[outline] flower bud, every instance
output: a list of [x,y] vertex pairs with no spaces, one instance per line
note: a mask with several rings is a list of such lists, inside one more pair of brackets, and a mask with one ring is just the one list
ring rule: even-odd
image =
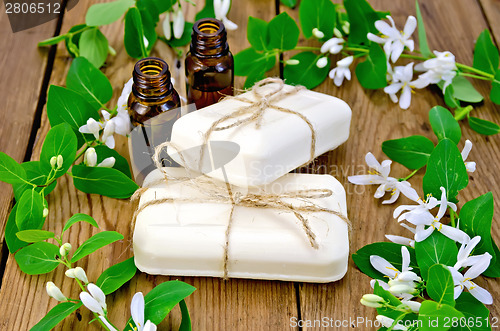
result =
[[360,301],[360,303],[368,307],[375,308],[379,308],[383,306],[381,303],[368,301],[362,298]]
[[64,257],[66,256],[68,252],[72,249],[72,247],[70,243],[66,243],[61,246],[59,251],[61,256]]
[[361,298],[365,300],[365,301],[376,302],[383,302],[385,301],[384,298],[381,297],[377,295],[373,294],[366,294]]
[[317,38],[320,39],[324,38],[324,33],[317,28],[315,28],[312,30],[312,34]]
[[87,149],[84,155],[84,164],[89,167],[95,167],[97,163],[97,155],[94,148],[91,147]]
[[59,288],[52,282],[47,282],[46,286],[46,290],[49,296],[59,301],[67,301],[67,299],[63,294]]
[[343,38],[343,36],[339,29],[338,28],[334,28],[333,33],[335,36],[335,37],[339,38]]
[[80,267],[76,267],[75,269],[74,267],[74,274],[77,279],[85,283],[85,284],[89,284],[88,279],[84,270]]
[[63,161],[64,163],[63,157],[62,155],[58,155],[57,158],[57,168],[61,168],[63,165]]
[[174,8],[173,19],[173,34],[176,39],[180,39],[182,36],[184,32],[185,20],[181,7],[180,6],[175,9]]
[[165,38],[168,40],[170,40],[172,36],[171,20],[170,16],[171,17],[170,11],[167,11],[166,14],[165,18],[162,25]]
[[53,156],[50,160],[50,164],[53,169],[56,165],[57,161],[57,157],[55,156]]
[[410,308],[413,312],[418,313],[421,306],[421,303],[416,301],[402,301],[402,305],[407,307]]
[[285,64],[290,65],[297,65],[301,62],[299,60],[295,59],[290,59],[286,61],[285,60]]
[[76,277],[75,273],[75,269],[73,268],[66,270],[65,275],[70,278],[74,278]]
[[347,20],[342,26],[342,30],[346,33],[344,34],[349,34],[350,30],[350,24]]
[[44,208],[43,211],[43,216],[44,218],[48,216],[49,211],[48,208]]
[[112,168],[114,165],[116,161],[114,157],[109,157],[105,159],[100,163],[96,166],[99,167]]
[[416,292],[415,288],[409,285],[405,284],[400,284],[402,285],[395,285],[390,287],[389,290],[392,294],[400,294],[404,293],[413,294]]
[[316,62],[316,66],[319,68],[324,68],[328,63],[328,59],[327,57],[323,57],[317,60],[319,61]]

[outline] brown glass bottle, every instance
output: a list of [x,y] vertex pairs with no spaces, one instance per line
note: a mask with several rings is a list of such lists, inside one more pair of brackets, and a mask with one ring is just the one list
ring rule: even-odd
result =
[[210,18],[206,18],[196,21],[193,27],[192,38],[189,52],[186,57],[185,63],[187,96],[189,103],[195,103],[198,109],[208,106],[217,102],[226,95],[233,95],[234,77],[234,60],[227,43],[227,34],[223,23],[215,19]]

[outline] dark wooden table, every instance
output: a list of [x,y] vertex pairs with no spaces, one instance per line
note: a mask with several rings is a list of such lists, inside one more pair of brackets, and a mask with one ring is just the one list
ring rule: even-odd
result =
[[[348,273],[341,281],[327,284],[318,284],[234,279],[227,281],[214,278],[179,277],[184,281],[196,287],[197,291],[187,299],[194,330],[280,330],[293,329],[293,319],[316,320],[324,318],[342,321],[346,326],[338,329],[353,329],[357,318],[374,319],[375,311],[359,304],[362,294],[370,292],[369,278],[357,270],[350,260]],[[353,113],[350,138],[344,145],[322,157],[317,166],[338,178],[346,186],[349,216],[353,224],[351,248],[352,252],[369,243],[384,240],[384,234],[406,234],[392,218],[393,207],[382,206],[373,196],[375,187],[360,189],[347,183],[347,176],[360,173],[366,152],[372,151],[379,160],[384,157],[380,147],[384,140],[419,134],[433,139],[427,116],[430,107],[444,104],[438,90],[427,89],[414,95],[410,109],[405,111],[393,104],[384,92],[363,90],[355,78],[338,89],[329,78],[315,90],[342,98],[352,107]],[[72,60],[62,45],[48,49],[37,49],[37,42],[69,29],[72,25],[83,22],[87,8],[98,1],[81,1],[58,19],[25,31],[12,33],[5,10],[0,11],[0,78],[0,149],[20,162],[38,158],[41,146],[49,127],[45,110],[46,94],[49,84],[64,85],[66,74]],[[52,280],[75,298],[79,292],[73,281],[65,277],[61,267],[46,275],[29,276],[21,272],[7,248],[2,234],[13,200],[11,186],[1,183],[0,188],[0,330],[27,330],[39,321],[57,302],[45,293],[45,283]],[[90,279],[95,280],[105,268],[132,256],[130,224],[133,208],[129,201],[110,199],[77,191],[69,178],[63,177],[48,198],[51,211],[45,225],[48,230],[61,231],[63,222],[75,213],[82,212],[92,215],[104,230],[115,230],[123,234],[125,239],[101,250],[78,263],[86,270]],[[483,29],[489,28],[495,40],[500,40],[500,0],[420,0],[431,49],[452,51],[459,62],[471,64],[475,39]],[[459,197],[464,202],[492,190],[496,199],[500,199],[500,136],[483,137],[462,124],[463,137],[471,140],[474,146],[469,158],[477,163],[477,170],[472,176],[468,187]],[[246,23],[249,15],[268,20],[283,10],[298,19],[298,10],[290,10],[270,0],[233,0],[233,7],[228,17],[239,25],[239,29],[228,33],[233,54],[249,46],[246,40]],[[118,53],[109,57],[104,72],[113,84],[116,100],[124,83],[130,78],[134,60],[127,56],[123,47],[123,27],[120,21],[101,29]],[[130,300],[136,291],[147,292],[158,284],[172,278],[148,276],[139,272],[127,286],[108,298],[110,319],[122,327],[130,315]],[[398,26],[402,27],[408,15],[415,15],[414,0],[371,0],[373,7],[379,10],[390,10]],[[58,326],[59,330],[98,330],[98,323],[88,324],[92,317],[88,309],[82,308]],[[496,303],[490,307],[492,317],[500,317],[500,288],[498,280],[487,279],[479,283],[493,294]],[[70,228],[68,239],[74,243],[81,243],[95,231],[87,223]],[[500,107],[486,101],[476,109],[480,117],[500,123]],[[177,329],[180,323],[180,311],[176,307],[159,329]],[[173,66],[176,60],[174,53],[159,43],[154,55],[164,58]],[[489,94],[488,83],[475,81],[474,85],[484,96]],[[127,155],[126,139],[117,139],[117,151]],[[499,242],[498,216],[494,216],[493,237]],[[394,165],[395,177],[406,174],[402,166]],[[174,72],[179,89],[183,91],[181,73]],[[196,10],[186,4],[188,18],[192,20]],[[418,183],[424,174],[418,173],[412,183]],[[300,44],[305,46],[312,44],[301,37]],[[277,68],[272,74],[281,75]],[[237,79],[239,88],[243,80]],[[359,329],[372,329],[358,325]]]

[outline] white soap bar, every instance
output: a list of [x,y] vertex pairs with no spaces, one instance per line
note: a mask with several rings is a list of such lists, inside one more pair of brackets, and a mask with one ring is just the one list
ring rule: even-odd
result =
[[[270,209],[235,206],[229,241],[229,251],[228,276],[234,278],[243,278],[314,282],[330,282],[342,278],[347,270],[349,248],[348,235],[348,224],[338,216],[330,213],[322,212],[304,214],[317,238],[318,250],[312,247],[300,223],[293,213]],[[224,203],[175,202],[151,205],[141,211],[137,217],[133,239],[135,263],[139,270],[151,274],[181,276],[203,276],[224,277],[223,263],[226,229],[228,224],[231,205]],[[265,187],[266,192],[280,194],[285,191],[322,188],[331,190],[333,194],[328,197],[308,200],[319,206],[347,215],[345,190],[335,178],[329,175],[287,174],[275,182]],[[169,184],[161,183],[152,186],[141,196],[140,206],[151,200],[166,198],[199,199],[204,197],[197,188],[178,181],[169,181]],[[159,169],[149,174],[145,181],[146,186],[163,177]],[[181,168],[165,168],[170,176],[185,176],[186,172]],[[304,202],[296,199],[284,198],[284,202],[292,202],[294,206],[302,206]],[[258,189],[250,189],[247,193],[255,193]],[[233,186],[233,192],[241,190]]]
[[[307,123],[296,115],[282,112],[269,108],[263,111],[260,129],[256,127],[255,122],[214,132],[210,136],[208,141],[218,142],[217,147],[212,144],[211,149],[217,149],[212,153],[204,153],[210,160],[205,158],[201,169],[199,148],[205,143],[204,135],[215,121],[249,104],[233,99],[226,99],[218,103],[186,115],[177,120],[173,127],[171,142],[185,154],[186,166],[194,170],[198,170],[212,177],[239,186],[258,186],[267,184],[308,162],[311,156],[311,130]],[[295,111],[305,116],[313,126],[316,133],[315,157],[335,148],[347,140],[349,133],[351,110],[344,101],[329,95],[304,89],[271,104]],[[170,147],[168,152],[176,162],[181,163],[180,156]],[[251,90],[240,96],[253,101],[257,100]],[[220,124],[221,128],[237,121],[232,119]],[[262,87],[267,90],[275,87],[276,83]],[[284,91],[290,91],[293,87],[285,84]],[[239,120],[250,116],[246,115],[238,118]],[[232,141],[233,145],[223,143]],[[213,167],[206,167],[207,163]]]

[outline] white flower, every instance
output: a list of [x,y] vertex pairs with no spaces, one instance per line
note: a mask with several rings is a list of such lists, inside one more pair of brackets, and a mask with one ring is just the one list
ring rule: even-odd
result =
[[142,292],[137,292],[132,299],[131,306],[131,312],[132,318],[134,322],[137,327],[137,331],[156,331],[157,326],[148,320],[144,325],[144,310],[145,306],[144,297]]
[[474,265],[479,262],[483,255],[470,256],[472,252],[479,242],[480,242],[481,238],[480,236],[476,236],[469,241],[462,243],[457,256],[457,261],[454,267],[457,271],[463,267],[466,267]]
[[103,127],[101,123],[92,118],[87,119],[87,124],[84,125],[79,128],[79,132],[87,134],[93,134],[95,138],[95,139],[99,139],[99,133],[102,128],[103,130]]
[[402,300],[402,305],[403,305],[407,307],[413,311],[414,313],[418,313],[421,306],[421,303],[416,301]]
[[[392,327],[395,321],[394,319],[381,315],[377,315],[376,318],[384,327],[388,328]],[[408,328],[401,324],[400,325],[399,320],[392,329],[393,330],[408,330]]]
[[84,270],[80,267],[75,267],[77,268],[68,269],[65,273],[66,276],[70,278],[76,278],[86,284],[89,284],[87,276]]
[[[407,220],[411,223],[416,225],[421,224],[429,224],[434,218],[430,211],[430,210],[439,205],[439,201],[435,197],[429,196],[425,201],[421,198],[419,196],[415,189],[414,189],[409,186],[406,186],[401,188],[403,195],[412,200],[418,203],[418,205],[400,205],[394,210],[393,217],[398,219],[399,223],[400,221]],[[408,212],[401,213],[406,210]]]
[[165,38],[168,40],[170,40],[172,36],[171,21],[171,15],[169,10],[168,12],[167,10],[166,15],[163,21],[162,26]]
[[114,327],[113,327],[105,317],[100,315],[99,317],[100,319],[106,326],[110,331],[119,331]]
[[453,277],[455,287],[454,292],[454,296],[456,300],[466,287],[472,295],[477,299],[484,304],[493,304],[493,299],[490,293],[473,282],[472,279],[476,278],[484,272],[488,267],[490,263],[492,257],[489,253],[485,253],[481,255],[481,259],[466,271],[464,275],[463,275],[453,267],[448,267]]
[[131,130],[130,128],[131,126],[130,118],[127,112],[118,112],[116,116],[110,119],[108,123],[113,121],[115,133],[125,136],[129,134]]
[[223,22],[224,25],[227,30],[236,30],[238,27],[234,22],[230,21],[227,17],[227,15],[230,9],[231,5],[231,0],[215,0],[213,1],[214,7],[214,12],[217,19]]
[[386,192],[391,192],[392,197],[388,200],[381,202],[384,204],[389,204],[395,202],[399,196],[401,187],[411,185],[407,182],[400,182],[396,179],[392,177],[389,177],[391,161],[389,160],[383,161],[381,165],[370,152],[366,154],[365,159],[368,166],[373,170],[369,171],[369,175],[365,175],[349,176],[348,179],[351,183],[358,185],[380,185],[376,191],[374,197],[376,198],[380,198],[385,195]]
[[113,134],[114,134],[115,130],[115,122],[111,121],[108,121],[105,126],[101,140],[106,146],[112,149],[115,147],[115,142]]
[[47,282],[46,286],[46,290],[49,296],[59,301],[67,301],[67,299],[63,294],[59,288],[52,282]]
[[395,243],[403,245],[407,245],[411,247],[414,247],[415,245],[415,240],[413,239],[408,238],[400,236],[394,235],[385,235],[386,238],[392,242]]
[[128,82],[124,84],[124,86],[121,94],[118,100],[117,105],[117,112],[120,113],[127,113],[127,108],[129,96],[132,91],[133,79],[134,78],[130,78]]
[[410,51],[414,51],[414,40],[409,39],[417,26],[417,21],[415,17],[409,16],[402,32],[399,31],[396,27],[394,21],[391,16],[387,16],[387,18],[391,23],[392,27],[385,22],[380,20],[375,22],[375,26],[382,34],[382,38],[371,33],[368,33],[367,38],[370,40],[380,44],[384,44],[383,47],[387,57],[391,59],[393,63],[397,61],[406,46]]
[[342,43],[344,43],[344,39],[340,38],[335,38],[335,37],[328,40],[324,43],[323,44],[320,49],[321,53],[325,53],[329,52],[332,54],[336,54],[340,52],[343,48]]
[[59,251],[61,256],[64,257],[66,256],[68,252],[72,249],[72,247],[70,243],[66,243],[61,246]]
[[328,63],[328,58],[326,57],[322,57],[316,62],[316,66],[319,68],[324,68]]
[[334,80],[334,84],[337,86],[341,86],[342,83],[345,77],[348,80],[352,79],[351,78],[351,73],[348,67],[352,64],[353,60],[353,56],[349,56],[337,62],[337,67],[333,69],[329,72],[329,77]]
[[416,89],[422,88],[428,85],[428,83],[422,79],[419,79],[412,81],[413,77],[413,62],[405,66],[399,66],[395,67],[392,76],[392,83],[384,88],[384,92],[390,95],[392,101],[397,103],[398,99],[396,93],[401,90],[401,94],[399,100],[399,104],[402,109],[408,109],[410,105],[411,101],[411,94],[413,89],[418,88]]
[[87,284],[87,289],[90,293],[84,291],[80,293],[80,299],[82,302],[89,310],[102,316],[104,316],[107,308],[105,300],[105,295],[99,287],[91,283]]
[[184,15],[182,11],[182,9],[177,2],[174,8],[172,16],[173,26],[173,34],[176,39],[180,39],[182,36],[184,32],[185,20]]
[[476,163],[474,162],[465,162],[467,159],[472,148],[472,143],[470,140],[466,140],[465,143],[465,145],[461,153],[463,161],[464,161],[466,168],[467,172],[473,173],[476,169]]
[[97,162],[97,155],[94,148],[92,146],[85,151],[84,158],[84,164],[89,167],[93,167],[96,166]]
[[450,84],[457,73],[456,71],[457,69],[455,61],[455,57],[452,53],[448,51],[443,52],[433,51],[436,57],[428,60],[415,66],[415,70],[422,71],[427,71],[418,77],[428,82],[428,84],[436,84],[442,80],[445,82],[443,89],[444,91],[449,84]]
[[316,38],[321,39],[325,37],[324,33],[317,28],[313,28],[312,33]]
[[98,164],[97,163],[97,167],[111,168],[115,165],[115,161],[116,161],[114,157],[108,157]]

